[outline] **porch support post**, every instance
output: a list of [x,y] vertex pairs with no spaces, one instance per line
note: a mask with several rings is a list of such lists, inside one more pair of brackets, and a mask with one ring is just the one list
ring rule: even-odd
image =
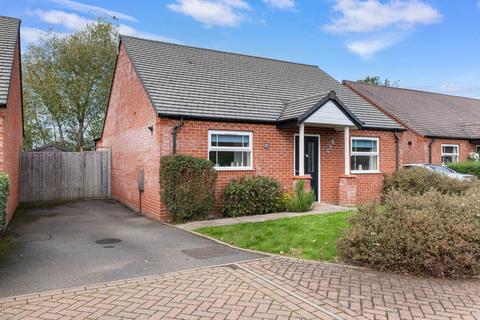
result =
[[304,176],[304,159],[305,155],[304,136],[304,127],[305,127],[304,123],[301,123],[299,126],[299,174],[300,176]]
[[345,171],[344,174],[346,175],[350,175],[350,131],[348,126],[347,126],[345,127],[344,128],[344,167]]

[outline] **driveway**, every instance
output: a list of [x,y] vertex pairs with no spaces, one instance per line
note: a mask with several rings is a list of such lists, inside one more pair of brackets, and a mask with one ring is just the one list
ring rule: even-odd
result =
[[0,252],[0,297],[29,293],[143,276],[254,259],[261,256],[233,249],[173,227],[167,226],[138,215],[113,200],[93,200],[73,202],[49,207],[22,209],[18,211],[7,233],[8,249],[3,248]]

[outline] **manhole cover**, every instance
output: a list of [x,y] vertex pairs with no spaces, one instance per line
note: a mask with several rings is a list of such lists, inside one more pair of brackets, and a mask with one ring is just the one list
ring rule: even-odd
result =
[[210,246],[208,247],[203,247],[199,248],[182,250],[182,252],[196,259],[206,259],[211,258],[231,255],[238,254],[238,252],[230,248],[223,246]]
[[112,238],[104,238],[106,239],[102,239],[95,241],[97,244],[107,245],[121,242],[121,240],[120,239]]

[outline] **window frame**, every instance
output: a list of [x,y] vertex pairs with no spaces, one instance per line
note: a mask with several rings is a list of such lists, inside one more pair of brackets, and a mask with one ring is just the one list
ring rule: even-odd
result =
[[476,145],[475,148],[475,152],[479,154],[480,154],[480,145]]
[[[460,145],[458,144],[441,144],[441,160],[442,164],[445,164],[444,160],[443,162],[443,157],[446,156],[456,156],[457,158],[455,162],[452,161],[452,163],[458,163],[460,160]],[[457,153],[444,153],[443,149],[444,145],[446,147],[456,147],[457,149]]]
[[[381,140],[377,137],[358,137],[354,136],[356,137],[350,137],[350,163],[351,161],[353,156],[377,156],[377,169],[373,170],[354,170],[350,164],[350,173],[355,174],[381,173],[380,172],[380,145],[379,140]],[[353,151],[353,140],[357,140],[376,141],[377,149],[377,151],[373,152],[365,152]]]
[[[207,159],[211,160],[210,159],[210,151],[225,151],[250,152],[250,166],[241,166],[235,167],[231,166],[227,167],[222,167],[214,165],[214,169],[218,171],[238,171],[253,170],[253,131],[239,131],[217,130],[208,130],[208,144]],[[226,135],[249,136],[249,147],[225,147],[213,146],[211,145],[212,139],[212,135]]]

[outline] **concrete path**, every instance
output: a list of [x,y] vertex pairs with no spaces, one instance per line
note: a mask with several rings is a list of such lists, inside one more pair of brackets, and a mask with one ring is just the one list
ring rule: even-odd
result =
[[176,225],[176,227],[186,230],[192,231],[193,230],[204,227],[230,225],[249,222],[257,222],[280,219],[283,218],[293,217],[309,215],[322,214],[347,211],[351,210],[355,210],[355,208],[326,204],[320,203],[322,204],[316,204],[313,209],[305,212],[288,212],[276,213],[261,215],[247,216],[232,218],[222,218],[203,221],[198,221],[182,224]]
[[233,249],[215,242],[179,229],[164,225],[134,213],[117,202],[108,200],[93,200],[74,202],[51,207],[24,209],[17,213],[4,241],[9,240],[9,249],[0,251],[0,297],[116,280],[241,261],[261,256]]
[[218,319],[377,319],[403,319],[470,320],[480,319],[480,280],[448,280],[428,279],[370,271],[365,269],[332,264],[301,261],[283,258],[265,258],[256,260],[173,273],[80,287],[64,290],[0,299],[0,319]]

